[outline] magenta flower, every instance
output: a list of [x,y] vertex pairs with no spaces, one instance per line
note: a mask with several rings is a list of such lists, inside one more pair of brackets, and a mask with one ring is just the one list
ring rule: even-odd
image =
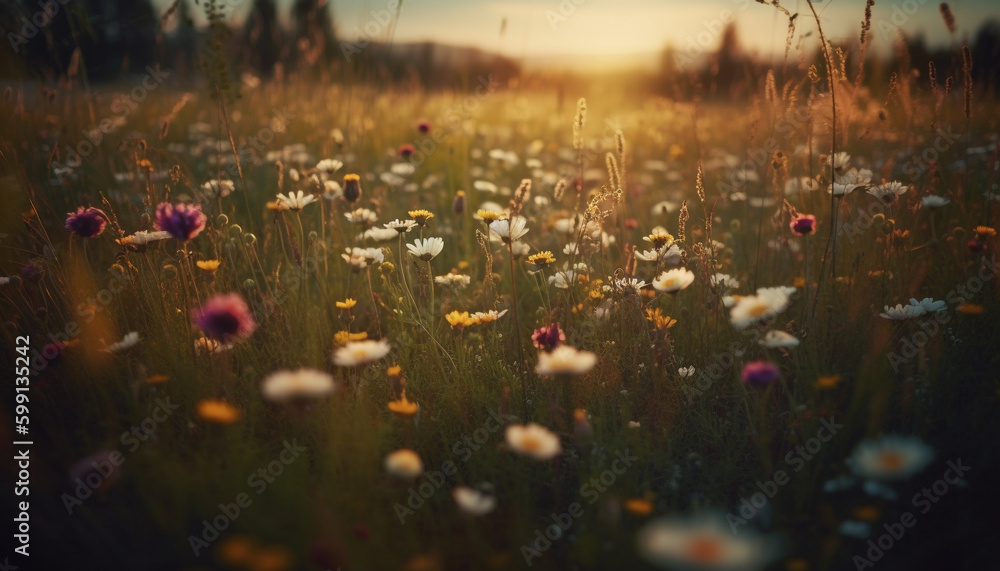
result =
[[415,152],[415,148],[412,144],[404,143],[399,147],[398,152],[402,158],[407,159],[411,157]]
[[417,123],[417,127],[418,131],[422,134],[427,135],[431,130],[431,124],[427,121],[423,120]]
[[107,216],[102,210],[92,207],[85,208],[81,206],[75,213],[71,212],[67,214],[67,218],[65,222],[65,228],[85,238],[93,238],[103,233],[107,224]]
[[560,346],[566,339],[564,332],[559,327],[558,323],[552,323],[548,326],[541,327],[533,332],[532,339],[534,346],[538,349],[548,353]]
[[816,228],[816,218],[812,215],[799,215],[790,222],[790,227],[793,233],[798,236],[806,236],[814,233]]
[[236,339],[244,339],[250,336],[257,328],[257,324],[245,300],[237,293],[215,295],[208,299],[202,307],[194,311],[192,317],[193,322],[211,339],[227,342]]
[[200,206],[191,204],[182,204],[172,205],[164,201],[156,207],[156,225],[158,230],[166,231],[172,236],[182,241],[187,241],[197,236],[204,229],[207,218],[201,210]]
[[777,365],[768,361],[761,360],[745,363],[742,373],[742,378],[745,383],[756,386],[766,386],[780,377],[780,371]]

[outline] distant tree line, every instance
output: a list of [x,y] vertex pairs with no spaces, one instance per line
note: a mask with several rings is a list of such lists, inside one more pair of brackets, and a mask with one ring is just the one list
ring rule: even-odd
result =
[[[263,80],[299,75],[312,78],[350,77],[395,82],[418,82],[425,86],[455,87],[456,77],[471,85],[479,75],[508,79],[519,74],[519,66],[511,60],[476,50],[455,48],[429,43],[395,48],[370,37],[388,37],[386,19],[396,14],[377,15],[367,26],[380,33],[367,35],[365,29],[352,30],[351,38],[339,38],[330,0],[293,0],[288,27],[281,25],[276,0],[253,0],[246,17],[234,23],[232,0],[174,0],[164,12],[158,14],[150,0],[1,0],[0,28],[13,49],[0,51],[0,77],[35,77],[48,81],[80,75],[91,81],[112,81],[124,75],[143,72],[147,66],[158,64],[173,71],[175,78],[207,79],[224,84],[247,71]],[[196,26],[196,20],[205,20],[196,11],[208,18],[208,26]],[[356,40],[354,32],[361,32],[362,37]]]
[[[688,99],[695,96],[716,99],[744,100],[752,94],[761,92],[761,86],[769,69],[781,70],[783,64],[792,69],[801,64],[796,53],[791,52],[787,61],[775,60],[765,61],[747,54],[740,45],[735,24],[729,23],[721,30],[717,49],[707,50],[695,44],[680,47],[668,46],[661,52],[660,67],[652,81],[652,90],[679,99]],[[930,49],[922,35],[902,36],[903,46],[896,45],[891,58],[881,58],[869,51],[865,64],[865,83],[876,91],[887,89],[891,73],[915,71],[926,80],[932,63],[936,70],[938,83],[942,86],[950,75],[959,89],[962,83],[962,44]],[[995,98],[1000,84],[1000,21],[992,19],[982,23],[969,44],[972,57],[972,73],[974,88],[980,93]],[[859,45],[836,45],[848,55],[848,72],[852,80],[858,65]],[[825,67],[818,49],[801,63],[815,66],[825,78]]]

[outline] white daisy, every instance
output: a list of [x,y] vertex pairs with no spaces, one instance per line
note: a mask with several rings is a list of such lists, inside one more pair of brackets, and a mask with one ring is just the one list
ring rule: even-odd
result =
[[314,167],[323,174],[328,176],[333,174],[343,167],[343,162],[333,159],[323,159]]
[[931,313],[935,313],[943,310],[947,308],[947,305],[945,301],[938,300],[934,300],[928,297],[918,301],[918,300],[912,297],[909,301],[910,306],[921,309],[922,310],[920,314]]
[[568,289],[577,282],[578,278],[577,272],[570,270],[556,272],[554,275],[548,277],[548,283],[559,289]]
[[307,195],[301,190],[296,192],[291,192],[287,195],[280,193],[277,196],[277,202],[283,207],[293,211],[300,211],[306,206],[316,200],[316,196],[311,194]]
[[400,234],[407,233],[417,226],[416,220],[401,220],[397,219],[383,225],[386,229],[390,229]]
[[684,268],[677,268],[663,272],[653,281],[652,285],[656,290],[671,293],[675,293],[686,288],[693,283],[695,276],[693,272]]
[[646,282],[633,277],[626,277],[617,279],[609,277],[612,289],[622,295],[629,296],[636,296],[641,293],[641,289],[647,285]]
[[509,220],[507,219],[497,220],[490,223],[490,229],[496,234],[506,243],[519,240],[530,231],[526,228],[527,220],[522,216],[516,216]]
[[417,239],[411,244],[406,244],[407,249],[411,255],[425,261],[429,261],[439,255],[443,249],[444,245],[443,239],[439,237],[432,237],[424,239]]
[[834,183],[828,188],[828,192],[840,196],[848,194],[859,188],[864,188],[870,184],[873,174],[869,169],[860,169],[853,168],[842,174],[838,174]]
[[891,181],[875,186],[867,190],[867,193],[879,199],[886,204],[891,204],[895,203],[898,197],[908,191],[908,187],[897,181]]

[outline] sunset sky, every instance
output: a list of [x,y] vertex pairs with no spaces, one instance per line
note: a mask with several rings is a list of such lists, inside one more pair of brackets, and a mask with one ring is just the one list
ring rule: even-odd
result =
[[[543,58],[547,56],[593,56],[615,57],[658,52],[667,42],[683,49],[700,38],[713,49],[718,43],[712,22],[720,23],[726,10],[736,20],[742,45],[762,55],[783,52],[787,20],[776,9],[748,0],[506,0],[404,0],[395,34],[396,42],[428,41],[481,48],[517,58]],[[880,0],[873,9],[874,50],[887,50],[897,22],[909,34],[923,33],[932,44],[950,41],[939,14],[938,3],[931,0]],[[332,0],[337,30],[342,38],[354,39],[357,30],[377,30],[375,40],[389,39],[388,27],[382,27],[372,12],[385,14],[396,3],[390,0]],[[858,37],[865,0],[828,0],[815,3],[830,39]],[[982,21],[992,16],[1000,19],[1000,4],[994,0],[958,0],[950,3],[957,19],[959,36],[972,34]],[[802,31],[815,29],[805,0],[786,0],[785,7],[800,14],[798,25]],[[237,18],[249,8],[250,0],[233,0]],[[292,0],[278,1],[286,11]],[[506,30],[501,38],[501,26],[506,18]],[[170,0],[157,0],[162,5]]]

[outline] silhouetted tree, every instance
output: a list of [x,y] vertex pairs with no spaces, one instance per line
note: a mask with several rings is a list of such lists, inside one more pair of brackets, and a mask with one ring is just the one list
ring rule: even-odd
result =
[[255,0],[244,26],[244,32],[242,37],[243,47],[248,56],[248,65],[263,77],[270,77],[281,54],[282,36],[277,19],[277,8],[274,0]]
[[292,9],[293,33],[298,49],[298,57],[304,58],[305,62],[310,64],[330,62],[337,47],[332,18],[330,12],[330,3],[326,0],[295,0]]

